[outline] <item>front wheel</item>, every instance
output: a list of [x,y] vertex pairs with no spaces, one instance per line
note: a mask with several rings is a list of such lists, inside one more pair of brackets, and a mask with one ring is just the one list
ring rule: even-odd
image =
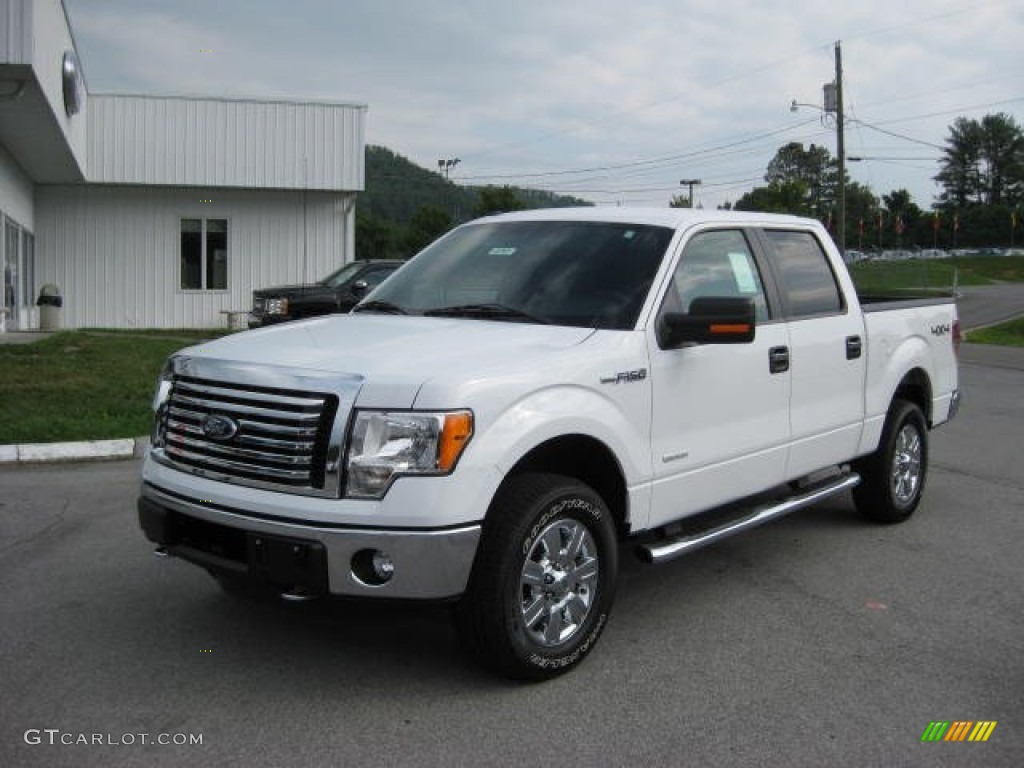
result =
[[555,677],[576,665],[592,650],[607,621],[614,596],[618,555],[615,528],[606,504],[592,489],[572,478],[538,473],[511,477],[496,496],[488,515],[467,591],[456,608],[456,624],[463,641],[482,663],[503,675],[518,680],[538,681]]
[[926,421],[920,408],[912,402],[897,399],[891,406],[884,425],[880,443],[875,453],[855,463],[854,467],[863,480],[853,491],[854,501],[859,512],[871,521],[883,523],[897,523],[908,519],[919,505],[924,489],[928,464],[928,435]]

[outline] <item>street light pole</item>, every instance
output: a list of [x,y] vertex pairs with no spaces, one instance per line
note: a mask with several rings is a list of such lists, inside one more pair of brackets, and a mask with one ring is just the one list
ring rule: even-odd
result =
[[694,187],[702,184],[701,179],[685,179],[680,181],[680,185],[687,185],[689,188],[689,206],[691,209],[695,208],[693,193]]
[[439,159],[438,164],[439,172],[443,172],[446,181],[449,177],[450,170],[455,166],[461,162],[459,158],[449,158],[447,159]]

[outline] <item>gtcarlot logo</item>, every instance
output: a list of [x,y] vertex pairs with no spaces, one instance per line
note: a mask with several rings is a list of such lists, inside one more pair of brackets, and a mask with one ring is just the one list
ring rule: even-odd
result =
[[167,746],[194,746],[203,744],[203,734],[167,733],[152,734],[148,733],[124,733],[120,734],[75,732],[52,728],[29,729],[24,732],[23,739],[27,745],[83,745],[106,746],[156,745]]
[[997,721],[931,721],[921,737],[921,743],[942,741],[947,742],[987,742],[997,724]]

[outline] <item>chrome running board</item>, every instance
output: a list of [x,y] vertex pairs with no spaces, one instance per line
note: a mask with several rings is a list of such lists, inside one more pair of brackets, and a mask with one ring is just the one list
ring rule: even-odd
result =
[[809,506],[854,487],[861,481],[859,475],[848,472],[809,487],[781,501],[752,508],[746,515],[722,525],[703,532],[677,535],[643,545],[638,548],[638,555],[645,563],[656,564],[669,560],[741,532]]

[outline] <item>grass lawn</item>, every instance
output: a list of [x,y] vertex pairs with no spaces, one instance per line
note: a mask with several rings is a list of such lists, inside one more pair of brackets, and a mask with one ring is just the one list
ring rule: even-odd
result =
[[923,259],[912,259],[901,261],[862,261],[850,266],[850,272],[860,293],[870,295],[903,295],[909,292],[949,291],[954,282],[954,274],[958,273],[957,284],[961,286],[989,285],[1002,282],[1024,282],[1024,256],[979,256],[937,260]]
[[151,427],[151,399],[158,374],[167,356],[176,350],[225,332],[191,330],[130,332],[96,330],[62,332],[34,343],[0,345],[0,444],[122,438],[149,434]]
[[967,336],[967,341],[972,343],[991,344],[1010,346],[1024,347],[1024,318],[1017,319],[998,325],[978,330],[970,331]]

